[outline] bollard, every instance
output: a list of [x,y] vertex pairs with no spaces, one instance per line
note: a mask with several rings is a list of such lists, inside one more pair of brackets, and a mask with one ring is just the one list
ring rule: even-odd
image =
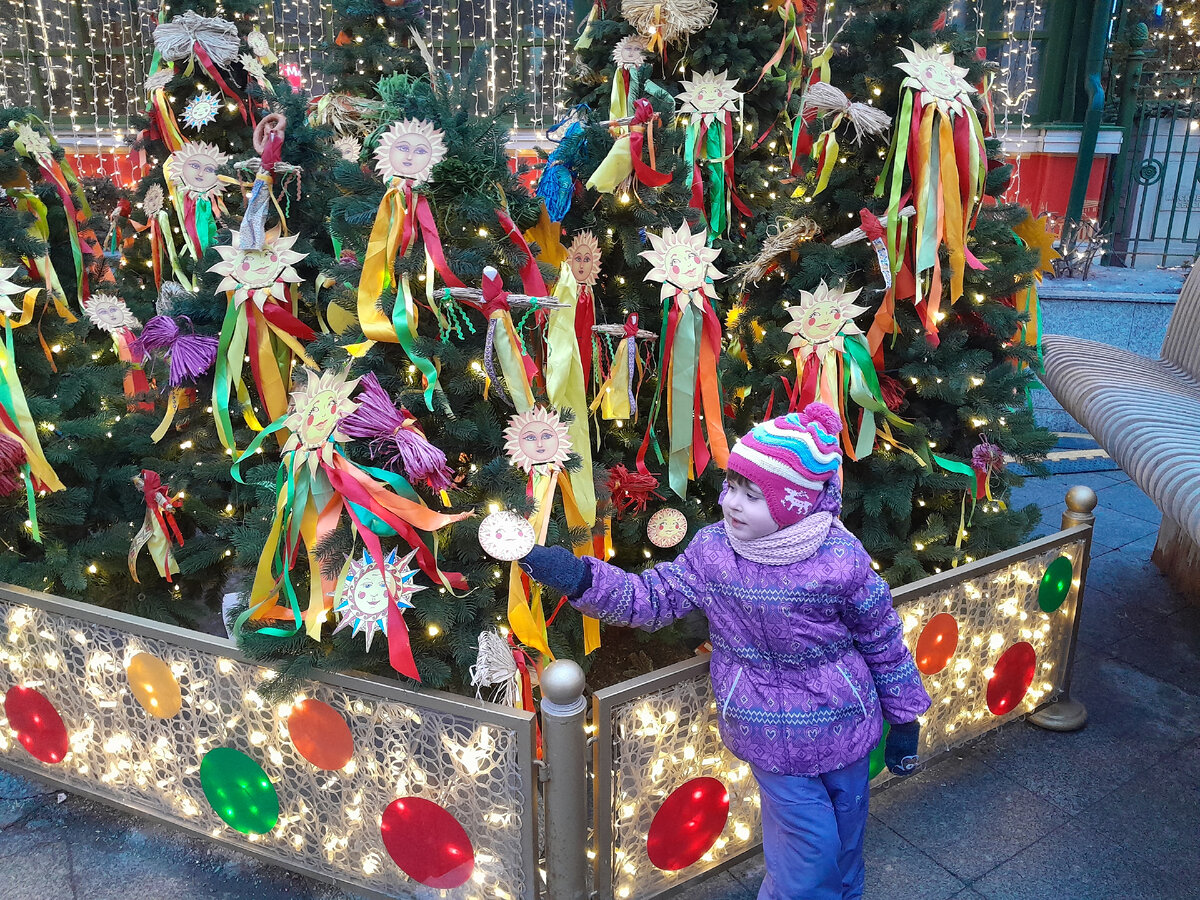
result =
[[560,659],[547,666],[541,676],[541,720],[545,769],[544,782],[547,887],[545,896],[550,900],[586,900],[587,782],[587,736],[585,732],[586,702],[583,696],[585,683],[583,670],[572,660]]
[[[1087,573],[1086,567],[1080,572],[1076,603],[1076,611],[1067,658],[1067,668],[1062,692],[1056,701],[1029,716],[1030,722],[1046,730],[1068,732],[1081,729],[1087,723],[1087,709],[1080,701],[1070,698],[1070,688]],[[1067,529],[1082,525],[1094,525],[1098,498],[1091,488],[1084,486],[1074,486],[1066,493],[1066,508],[1062,518],[1062,528]],[[1090,564],[1091,536],[1089,532],[1086,548],[1086,558]]]

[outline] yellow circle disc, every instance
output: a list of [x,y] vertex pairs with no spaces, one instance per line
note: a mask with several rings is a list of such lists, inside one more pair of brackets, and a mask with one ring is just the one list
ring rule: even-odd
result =
[[138,654],[131,659],[126,670],[131,689],[138,702],[152,715],[159,718],[171,718],[179,712],[182,704],[180,688],[169,666],[156,656],[144,652]]

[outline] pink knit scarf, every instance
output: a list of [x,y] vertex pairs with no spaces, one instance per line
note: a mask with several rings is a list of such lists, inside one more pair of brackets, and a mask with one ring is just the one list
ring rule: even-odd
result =
[[727,530],[726,535],[734,552],[738,555],[754,562],[767,565],[787,565],[802,561],[814,555],[825,540],[835,523],[832,514],[828,512],[820,512],[809,515],[798,522],[765,536],[749,541],[740,540]]

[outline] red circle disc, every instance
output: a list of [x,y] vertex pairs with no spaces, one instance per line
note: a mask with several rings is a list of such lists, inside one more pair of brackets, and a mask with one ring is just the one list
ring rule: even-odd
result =
[[956,650],[959,636],[958,626],[955,617],[948,613],[940,613],[931,618],[922,631],[917,643],[915,656],[917,667],[921,673],[930,675],[938,673],[944,669]]
[[69,749],[68,735],[60,715],[50,701],[36,689],[14,686],[7,691],[4,702],[4,709],[9,725],[16,733],[20,743],[34,757],[46,763],[58,763],[63,760]]
[[343,716],[332,707],[322,701],[307,699],[295,704],[287,720],[288,733],[293,744],[302,756],[320,770],[337,770],[343,768],[354,755],[353,735]]
[[475,860],[473,847],[465,830],[455,817],[438,804],[421,798],[405,797],[392,802],[382,815],[381,834],[385,848],[398,867],[417,882],[438,889],[458,888],[469,879],[473,871]]
[[1034,677],[1036,662],[1036,652],[1029,642],[1019,642],[1008,648],[997,661],[987,687],[987,703],[990,711],[997,716],[1010,712],[1022,701]]
[[729,814],[729,798],[727,789],[717,778],[702,777],[688,781],[671,793],[661,805],[652,822],[647,837],[647,850],[650,861],[660,869],[671,871],[683,869],[699,860],[712,846],[724,829]]

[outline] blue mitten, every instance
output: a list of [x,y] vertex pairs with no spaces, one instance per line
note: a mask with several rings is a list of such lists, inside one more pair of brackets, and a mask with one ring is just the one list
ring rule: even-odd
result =
[[915,720],[907,723],[892,724],[885,742],[884,755],[887,768],[895,775],[903,777],[912,773],[918,762],[917,752],[920,730],[919,722]]
[[537,545],[519,563],[520,567],[531,577],[556,593],[575,600],[581,597],[591,585],[591,572],[583,561],[565,548],[557,546],[546,547]]

